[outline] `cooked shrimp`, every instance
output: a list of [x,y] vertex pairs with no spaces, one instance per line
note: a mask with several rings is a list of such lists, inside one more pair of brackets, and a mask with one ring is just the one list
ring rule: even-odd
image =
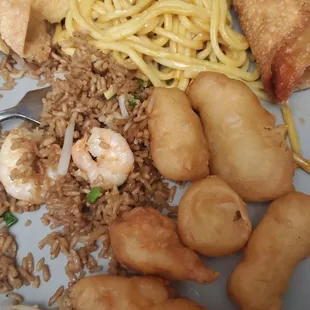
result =
[[30,131],[25,128],[18,128],[12,130],[6,138],[1,148],[0,155],[0,181],[3,185],[7,193],[13,197],[20,200],[26,201],[32,204],[39,204],[43,202],[46,188],[43,184],[46,176],[52,175],[52,167],[49,167],[46,172],[41,169],[34,166],[39,163],[35,153],[35,147],[42,137],[42,133],[38,130]]
[[[120,134],[110,129],[98,128],[93,128],[90,137],[84,136],[83,138],[76,142],[72,149],[72,157],[74,162],[80,170],[86,174],[91,185],[92,186],[99,186],[105,189],[109,189],[115,186],[119,186],[125,182],[134,164],[134,156],[125,138]],[[97,159],[95,161],[92,157]]]

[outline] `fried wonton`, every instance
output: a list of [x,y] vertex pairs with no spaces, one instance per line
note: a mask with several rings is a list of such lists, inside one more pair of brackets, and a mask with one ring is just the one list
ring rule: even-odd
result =
[[51,49],[51,36],[47,29],[47,22],[54,23],[61,21],[66,15],[69,9],[69,0],[0,0],[0,51],[1,51],[7,54],[10,52],[10,48],[20,56],[30,60],[36,61],[40,63],[48,59]]
[[61,21],[61,20],[65,18],[69,10],[69,0],[33,0],[32,8],[36,11],[41,14],[42,18],[46,20],[51,23],[57,23]]
[[3,39],[0,37],[0,51],[6,54],[10,53],[9,52],[9,48]]
[[28,26],[30,17],[32,0],[0,0],[0,33],[2,38],[9,47],[20,56],[24,56],[24,50],[27,33]]
[[285,101],[294,90],[310,87],[310,0],[234,0],[234,5],[237,12],[242,29],[245,34],[260,69],[265,89],[271,98],[279,102]]
[[48,59],[49,55],[51,51],[51,36],[48,34],[47,29],[46,20],[40,20],[38,16],[32,12],[30,20],[28,26],[27,34],[24,49],[24,57],[30,60],[35,60],[38,62],[42,62]]

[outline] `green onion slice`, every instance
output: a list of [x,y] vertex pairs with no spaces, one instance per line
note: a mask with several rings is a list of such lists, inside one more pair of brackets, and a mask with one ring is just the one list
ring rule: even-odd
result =
[[135,107],[137,103],[135,100],[131,99],[128,100],[130,106]]
[[139,100],[141,100],[141,98],[138,94],[134,93],[134,99]]
[[138,85],[139,85],[139,89],[142,89],[144,86],[144,81],[141,79],[137,79]]
[[102,192],[101,188],[97,187],[96,187],[92,189],[91,189],[87,196],[87,201],[90,203],[95,203],[97,199],[101,196],[101,192]]
[[2,216],[7,226],[10,227],[18,222],[18,218],[13,214],[10,211],[6,211]]

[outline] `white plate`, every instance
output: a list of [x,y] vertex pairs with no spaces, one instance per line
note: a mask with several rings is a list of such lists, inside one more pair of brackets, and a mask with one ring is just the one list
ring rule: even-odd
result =
[[[19,292],[24,296],[27,303],[45,305],[48,300],[60,285],[66,285],[68,281],[64,268],[66,260],[60,253],[58,258],[52,261],[49,260],[49,249],[39,250],[37,246],[38,241],[52,231],[42,225],[40,218],[43,212],[42,208],[39,212],[25,213],[19,217],[19,223],[10,229],[16,236],[18,244],[18,254],[19,264],[22,257],[26,256],[28,252],[32,252],[36,262],[43,256],[45,257],[47,262],[50,266],[52,276],[50,281],[47,283],[42,282],[40,288],[36,289],[29,287],[23,287]],[[211,310],[235,310],[237,309],[229,300],[226,294],[226,282],[229,275],[242,254],[235,254],[227,257],[212,259],[206,259],[207,264],[213,269],[220,272],[220,278],[215,283],[208,285],[201,285],[191,282],[185,282],[175,283],[182,295],[194,300],[206,306]],[[309,310],[310,298],[309,292],[310,274],[310,257],[299,264],[291,280],[289,288],[284,297],[284,310]],[[300,136],[303,154],[310,159],[310,145],[309,141],[310,137],[310,89],[293,95],[291,99],[291,105],[299,134]],[[36,88],[36,81],[26,78],[19,81],[17,86],[13,91],[3,92],[4,96],[0,101],[0,110],[11,107],[18,103],[25,93],[29,90]],[[298,169],[296,171],[294,183],[297,190],[310,194],[310,176]],[[268,204],[249,204],[249,211],[254,227],[258,223],[266,210]],[[269,104],[263,104],[269,111],[276,116],[278,124],[283,122],[280,110],[278,106]],[[4,306],[5,297],[0,295],[0,309],[2,310]],[[32,225],[28,227],[23,226],[27,219],[32,219]],[[7,129],[17,123],[10,121],[4,124]],[[106,261],[100,260],[100,264],[106,266]],[[176,202],[180,197],[181,193],[177,193]]]

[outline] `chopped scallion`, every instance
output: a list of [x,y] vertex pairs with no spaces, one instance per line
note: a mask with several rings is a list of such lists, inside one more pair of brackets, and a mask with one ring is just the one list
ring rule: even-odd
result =
[[7,226],[10,227],[18,222],[18,218],[13,214],[10,211],[6,211],[2,216]]
[[130,106],[135,107],[137,103],[136,102],[135,100],[131,99],[128,100]]
[[134,93],[134,99],[138,100],[142,99],[141,98],[138,94]]
[[97,199],[101,196],[101,188],[97,187],[92,189],[91,189],[87,196],[87,201],[90,203],[95,203]]
[[142,89],[144,86],[144,81],[141,79],[137,79],[138,85],[139,85],[139,89]]

